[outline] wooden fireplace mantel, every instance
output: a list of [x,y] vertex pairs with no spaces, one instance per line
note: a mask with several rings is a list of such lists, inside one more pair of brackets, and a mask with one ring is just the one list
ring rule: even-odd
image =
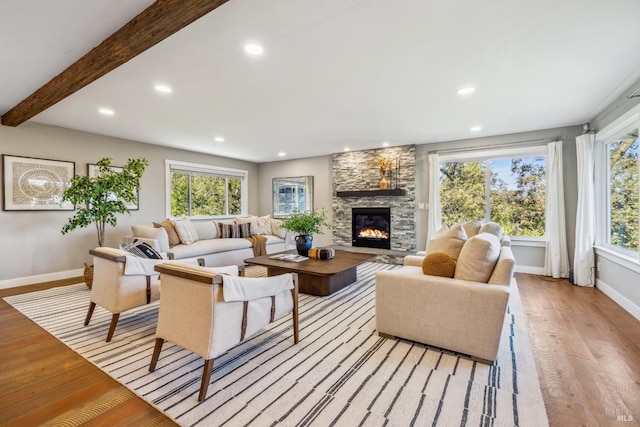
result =
[[383,196],[404,196],[406,193],[404,189],[396,188],[398,189],[378,190],[363,190],[341,191],[337,191],[336,194],[337,197],[360,197]]

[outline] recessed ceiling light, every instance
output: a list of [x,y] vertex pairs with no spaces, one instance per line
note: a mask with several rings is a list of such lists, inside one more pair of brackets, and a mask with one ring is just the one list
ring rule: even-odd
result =
[[224,137],[220,136],[216,136],[215,138],[214,136],[214,141],[219,142],[224,142]]
[[464,87],[460,89],[457,92],[458,95],[467,95],[472,93],[476,90],[475,89],[474,87]]
[[344,150],[346,152],[350,151],[350,148],[349,147],[345,147]]
[[280,157],[285,157],[286,155],[286,153],[284,152],[279,152],[278,155]]
[[387,141],[383,142],[383,144],[381,144],[385,147],[388,147],[390,145],[389,142],[385,142]]
[[251,55],[261,55],[264,51],[263,47],[257,44],[253,43],[249,43],[244,45],[244,51],[247,53]]
[[158,84],[154,86],[154,88],[155,90],[160,93],[170,93],[172,92],[172,88],[166,85]]
[[102,114],[104,115],[111,116],[115,114],[114,110],[107,108],[101,108],[97,111]]
[[470,128],[470,131],[474,132],[482,130],[482,127],[480,126],[474,126]]

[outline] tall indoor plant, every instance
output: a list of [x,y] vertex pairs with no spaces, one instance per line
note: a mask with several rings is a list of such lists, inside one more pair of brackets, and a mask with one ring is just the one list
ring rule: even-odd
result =
[[111,167],[111,158],[103,158],[96,164],[98,171],[97,176],[74,176],[69,187],[63,193],[63,200],[73,203],[77,208],[75,215],[63,226],[61,233],[65,234],[79,227],[83,228],[95,223],[99,247],[104,245],[105,229],[107,224],[115,227],[117,223],[117,214],[130,213],[125,203],[138,203],[139,181],[149,163],[147,159],[129,159],[124,167],[120,168]]
[[296,247],[299,254],[304,256],[308,256],[308,251],[312,246],[312,235],[320,233],[322,228],[332,228],[331,224],[329,224],[326,212],[323,208],[320,212],[315,209],[308,213],[296,211],[292,213],[289,217],[283,220],[282,227],[293,232],[298,234],[296,237]]

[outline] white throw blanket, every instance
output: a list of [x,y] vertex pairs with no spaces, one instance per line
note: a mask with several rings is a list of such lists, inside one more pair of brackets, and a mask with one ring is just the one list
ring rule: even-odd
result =
[[[124,275],[137,275],[152,276],[157,275],[160,273],[154,270],[155,266],[162,263],[169,264],[175,264],[198,265],[197,259],[191,260],[169,261],[166,259],[151,259],[139,257],[129,254],[123,254],[126,258],[124,271]],[[233,274],[233,269],[228,270],[224,270],[223,273]],[[236,267],[236,273],[237,275],[237,265]],[[224,269],[228,267],[223,267]]]
[[255,299],[277,295],[281,292],[293,289],[293,280],[291,274],[283,274],[283,275],[261,278],[250,278],[242,277],[224,276],[223,281],[223,297],[225,301],[247,301]]

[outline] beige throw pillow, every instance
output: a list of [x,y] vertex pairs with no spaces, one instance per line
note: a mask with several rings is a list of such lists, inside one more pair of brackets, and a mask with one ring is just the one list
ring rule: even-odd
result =
[[168,235],[165,229],[161,227],[157,228],[149,226],[137,225],[132,225],[131,227],[133,234],[134,239],[137,237],[147,239],[155,239],[158,243],[158,250],[161,252],[169,252],[169,240]]
[[176,245],[180,244],[180,239],[171,220],[168,218],[159,223],[153,221],[153,226],[156,228],[164,228],[168,236],[169,242],[169,247],[172,247]]
[[236,218],[235,222],[236,224],[251,223],[251,234],[266,235],[272,234],[270,217],[271,216],[267,215],[262,217],[250,216],[248,217]]
[[439,230],[433,238],[429,240],[427,247],[427,255],[436,252],[442,252],[447,254],[455,260],[457,260],[465,242],[467,241],[467,237],[463,228],[459,223],[448,229],[444,227]]
[[488,233],[480,233],[467,241],[464,245],[459,255],[457,262],[454,278],[464,280],[486,283],[490,278],[500,254],[500,241],[495,235]]
[[465,230],[466,233],[468,238],[470,238],[478,234],[482,224],[480,221],[476,220],[472,221],[470,221],[466,222],[462,225]]
[[503,231],[501,227],[498,223],[494,222],[485,222],[480,228],[479,233],[490,233],[495,235],[500,241],[501,237],[502,239]]
[[188,218],[182,218],[184,219],[177,220],[173,222],[174,226],[182,244],[188,245],[198,240],[198,235],[196,229]]

